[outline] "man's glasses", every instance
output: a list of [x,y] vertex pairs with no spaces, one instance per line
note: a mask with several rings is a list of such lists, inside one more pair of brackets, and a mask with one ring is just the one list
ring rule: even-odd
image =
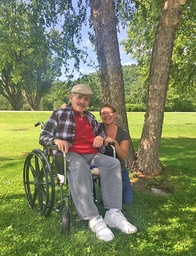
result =
[[101,115],[102,116],[110,115],[114,113],[113,111],[109,111],[107,112],[102,112]]

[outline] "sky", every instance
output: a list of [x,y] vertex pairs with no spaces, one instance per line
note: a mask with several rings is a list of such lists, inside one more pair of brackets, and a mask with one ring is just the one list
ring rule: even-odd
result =
[[[136,61],[134,60],[128,55],[124,52],[123,47],[120,43],[122,40],[126,38],[126,30],[122,30],[122,28],[119,34],[118,32],[118,36],[120,51],[121,64],[124,65],[130,65],[134,63],[136,63]],[[97,64],[97,57],[93,47],[90,42],[88,38],[88,34],[87,33],[88,29],[84,28],[82,31],[83,42],[83,46],[85,46],[87,47],[89,56],[93,59],[92,60],[96,62]],[[84,76],[85,75],[95,72],[96,72],[96,69],[92,67],[89,67],[85,64],[81,62],[80,69],[80,72],[75,72],[73,73],[74,77],[74,79],[76,79],[80,77],[80,75],[79,73],[81,72]],[[72,69],[74,61],[72,60],[71,60],[67,63],[69,63],[70,69]],[[62,81],[66,81],[65,75],[62,75],[59,79]],[[62,74],[64,73],[64,69],[62,69]]]

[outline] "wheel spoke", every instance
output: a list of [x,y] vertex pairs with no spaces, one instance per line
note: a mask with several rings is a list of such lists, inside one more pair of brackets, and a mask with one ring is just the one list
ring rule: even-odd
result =
[[39,162],[39,158],[37,157],[35,157],[35,167],[36,177],[38,178],[40,174],[40,169]]
[[39,187],[38,198],[39,207],[42,212],[43,212],[43,208],[44,204],[43,202],[44,202],[43,192],[43,188],[41,187]]
[[34,177],[36,177],[36,173],[34,167],[30,161],[29,165],[29,169],[30,169],[33,176]]
[[33,195],[31,202],[32,204],[32,208],[34,208],[37,197],[37,189],[35,189]]

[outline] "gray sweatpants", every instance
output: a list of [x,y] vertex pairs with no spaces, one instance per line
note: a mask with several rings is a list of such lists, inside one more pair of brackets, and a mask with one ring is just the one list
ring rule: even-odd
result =
[[97,166],[100,171],[100,177],[102,196],[105,209],[109,209],[114,208],[122,210],[122,184],[121,169],[119,160],[115,158],[101,154],[102,153],[94,154],[85,154],[81,155],[70,151],[67,155],[67,172],[68,180],[70,187],[71,193],[78,215],[81,220],[88,220],[93,218],[99,214],[98,210],[94,202],[92,190],[93,190],[93,184],[92,175],[90,170],[90,166]]

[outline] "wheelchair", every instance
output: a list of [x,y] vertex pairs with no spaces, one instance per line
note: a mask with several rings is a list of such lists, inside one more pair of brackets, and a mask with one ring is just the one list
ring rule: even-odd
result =
[[[69,186],[67,181],[66,164],[66,154],[63,154],[64,172],[64,177],[62,182],[62,176],[58,175],[55,163],[55,157],[52,150],[57,150],[57,147],[53,145],[47,145],[43,150],[39,149],[35,149],[30,152],[27,156],[24,163],[23,172],[23,181],[26,198],[28,202],[29,207],[41,215],[46,217],[50,216],[51,212],[54,211],[61,214],[61,231],[64,235],[68,234],[70,230],[71,208],[71,199]],[[43,127],[44,123],[43,122],[39,122],[34,125]]]
[[[58,172],[55,157],[52,150],[58,150],[57,146],[49,144],[42,149],[33,149],[27,156],[24,163],[23,172],[23,179],[24,189],[27,201],[30,208],[39,214],[43,216],[48,217],[53,211],[57,213],[61,213],[61,231],[63,235],[68,235],[70,231],[71,213],[71,195],[69,186],[67,178],[66,159],[66,153],[63,154],[63,175],[58,174]],[[99,175],[93,175],[93,196],[96,203],[98,202],[96,191],[97,185],[100,186],[100,182]],[[45,123],[39,122],[34,125],[36,127],[40,125],[42,129]],[[115,149],[113,145],[110,145],[112,152],[113,156],[115,156]]]

